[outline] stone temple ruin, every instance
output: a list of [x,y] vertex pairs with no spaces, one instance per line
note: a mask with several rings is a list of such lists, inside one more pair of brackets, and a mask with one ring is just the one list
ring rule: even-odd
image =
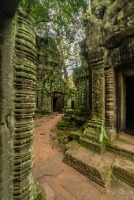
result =
[[37,72],[36,93],[36,106],[38,110],[50,113],[53,112],[58,112],[62,113],[62,111],[64,108],[64,102],[66,85],[62,77],[61,63],[60,58],[59,52],[55,43],[53,39],[51,38],[45,38],[47,39],[37,37],[36,43],[37,49]]
[[[51,38],[46,43],[46,40],[38,38],[37,41],[34,31],[34,20],[28,15],[21,11],[17,11],[17,8],[19,1],[15,0],[11,2],[7,1],[0,1],[0,181],[0,199],[6,200],[10,199],[10,200],[14,199],[19,200],[35,199],[34,193],[36,188],[31,171],[33,163],[33,159],[32,142],[34,134],[34,125],[33,118],[35,107],[39,109],[44,109],[47,107],[49,112],[57,111],[62,113],[63,109],[63,101],[69,97],[65,93],[66,87],[62,77],[58,52],[55,47]],[[53,58],[50,58],[52,54]],[[37,70],[35,69],[37,64]],[[53,77],[55,78],[53,82]]]
[[36,78],[37,76],[36,83],[36,90],[35,88],[36,94],[35,93],[36,99],[36,111],[34,112],[41,113],[48,113],[57,112],[62,113],[64,109],[71,108],[75,108],[75,92],[72,88],[71,86],[68,86],[63,78],[62,66],[62,62],[60,58],[60,54],[55,42],[51,37],[43,38],[36,36],[36,47],[37,51],[36,68]]
[[[82,122],[83,125],[81,129],[70,133],[69,138],[71,140],[66,146],[64,161],[78,170],[102,186],[117,190],[122,187],[133,197],[134,187],[134,92],[133,94],[134,85],[134,4],[133,0],[92,0],[92,6],[91,13],[85,21],[86,31],[86,40],[80,43],[82,60],[82,68],[74,70],[74,78],[75,84],[78,90],[75,104],[76,112],[76,123]],[[38,38],[39,45],[35,49],[36,43],[36,38],[33,29],[33,20],[23,12],[19,11],[16,12],[19,0],[12,0],[12,4],[9,0],[1,0],[0,3],[0,199],[7,200],[29,200],[34,199],[33,190],[33,178],[31,172],[33,162],[32,141],[34,133],[34,127],[33,118],[35,107],[35,102],[38,109],[43,109],[48,108],[50,112],[55,111],[61,111],[64,107],[66,96],[65,91],[66,89],[62,81],[60,71],[58,65],[58,51],[54,51],[56,60],[52,60],[48,52],[53,52],[50,45],[52,41]],[[52,76],[56,76],[55,82],[52,82]],[[37,84],[36,81],[36,69],[35,65],[37,65]],[[55,84],[59,83],[59,80],[61,80],[57,88],[55,88]],[[44,51],[47,47],[50,51]],[[35,99],[35,91],[36,93],[36,102]]]
[[[89,120],[83,125],[82,130],[71,132],[70,137],[72,141],[68,143],[66,147],[68,150],[66,151],[64,161],[78,170],[102,186],[116,189],[118,192],[118,186],[121,188],[125,187],[129,194],[134,190],[134,111],[133,113],[134,105],[134,91],[133,93],[134,85],[134,47],[133,43],[134,39],[134,15],[133,11],[134,7],[134,3],[132,0],[124,1],[125,0],[107,1],[109,4],[108,8],[106,5],[106,1],[93,0],[91,13],[86,21],[85,19],[86,27],[86,50],[88,55],[89,77],[89,91],[85,91],[83,85],[81,89],[85,96],[89,93]],[[78,99],[82,99],[80,95]],[[122,193],[122,199],[124,198]]]

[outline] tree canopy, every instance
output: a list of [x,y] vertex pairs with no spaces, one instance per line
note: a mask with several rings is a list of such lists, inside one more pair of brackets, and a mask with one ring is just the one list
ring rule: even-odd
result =
[[50,37],[54,37],[59,39],[63,38],[67,38],[71,41],[75,40],[74,39],[75,34],[77,33],[78,29],[81,29],[82,25],[80,15],[86,11],[87,7],[87,5],[86,0],[35,0],[22,0],[20,4],[20,7],[22,7],[24,11],[31,15],[35,20],[35,23],[36,33],[46,37],[47,37],[48,34]]
[[79,54],[79,47],[77,43],[77,41],[79,41],[83,39],[84,31],[82,23],[82,15],[86,12],[88,5],[88,0],[22,0],[20,4],[20,6],[25,12],[33,17],[35,21],[35,30],[37,35],[44,38],[50,37],[54,39],[57,44],[60,53],[62,66],[62,69],[64,73],[64,77],[68,85],[68,72],[67,68],[71,66],[72,64],[71,68],[78,65],[77,63],[80,63]]

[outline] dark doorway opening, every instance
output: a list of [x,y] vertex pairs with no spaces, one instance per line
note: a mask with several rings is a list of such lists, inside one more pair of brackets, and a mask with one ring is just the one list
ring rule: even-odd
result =
[[58,111],[58,107],[57,109],[58,106],[57,104],[58,102],[58,98],[53,98],[53,112],[57,112]]
[[127,76],[126,79],[126,128],[125,132],[129,134],[134,135],[134,76]]
[[74,109],[74,100],[72,100],[71,103],[71,109]]

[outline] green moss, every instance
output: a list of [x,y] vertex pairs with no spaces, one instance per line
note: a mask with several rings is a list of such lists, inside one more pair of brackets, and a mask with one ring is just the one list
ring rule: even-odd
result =
[[30,22],[31,21],[33,24],[35,22],[33,18],[28,14],[25,12],[19,7],[18,12],[20,17],[21,15],[24,19],[24,16],[27,20],[28,18]]
[[45,116],[42,114],[35,113],[34,116],[36,118],[41,118]]
[[47,200],[45,198],[42,194],[40,189],[39,188],[38,183],[34,178],[33,189],[33,194],[34,200]]
[[43,115],[46,115],[47,113],[47,115],[52,113],[51,112],[47,110],[43,109],[37,109],[39,110],[35,110],[35,112],[34,117],[41,118],[45,116]]
[[82,134],[83,131],[82,128],[79,128],[76,132],[76,133],[81,134]]
[[65,127],[70,127],[70,122],[65,121],[61,121],[59,122],[58,123],[58,128]]
[[113,169],[117,168],[113,163],[111,166],[111,169]]
[[35,200],[46,200],[40,192],[39,194]]
[[56,130],[57,136],[60,137],[65,135],[65,131],[57,129]]

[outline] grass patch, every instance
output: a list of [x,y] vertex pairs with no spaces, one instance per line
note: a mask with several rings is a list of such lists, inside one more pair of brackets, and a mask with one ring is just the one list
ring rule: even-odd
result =
[[48,115],[52,113],[44,109],[37,109],[36,111],[35,109],[34,117],[39,118],[41,118],[45,116],[43,115]]

